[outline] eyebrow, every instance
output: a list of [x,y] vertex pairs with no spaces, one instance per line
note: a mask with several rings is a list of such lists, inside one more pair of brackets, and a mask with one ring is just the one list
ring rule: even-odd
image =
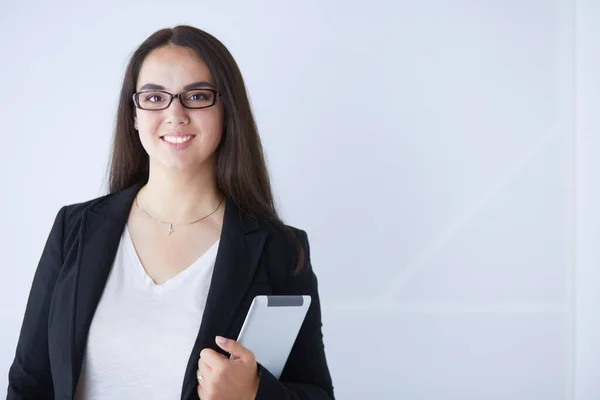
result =
[[[200,82],[195,82],[184,86],[183,90],[197,89],[202,88],[214,88],[214,85],[212,83],[205,81],[198,81]],[[140,89],[140,91],[149,90],[167,90],[164,86],[152,83],[150,83],[143,85]]]

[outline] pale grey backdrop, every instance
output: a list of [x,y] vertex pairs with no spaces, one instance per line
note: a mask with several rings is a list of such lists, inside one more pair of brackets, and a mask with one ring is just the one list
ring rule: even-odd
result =
[[[0,292],[0,388],[5,388],[26,299],[38,258],[54,217],[60,206],[101,195],[117,98],[127,57],[146,36],[158,28],[184,23],[203,28],[221,39],[237,59],[247,83],[265,147],[280,210],[286,221],[309,232],[313,262],[320,279],[327,353],[339,399],[418,399],[554,400],[599,398],[600,386],[592,380],[600,357],[594,338],[600,337],[600,321],[593,317],[600,303],[593,236],[600,186],[595,182],[599,141],[592,136],[600,124],[592,111],[600,100],[590,88],[598,88],[597,57],[600,11],[597,1],[535,0],[316,1],[270,2],[107,1],[101,3],[5,1],[0,5],[0,82],[5,94],[0,97],[3,137],[0,177],[3,195],[0,203],[3,288]],[[575,214],[575,183],[588,187],[580,214]],[[578,103],[589,129],[578,142]],[[588,90],[574,102],[579,86]],[[581,275],[576,274],[575,261],[582,263]]]

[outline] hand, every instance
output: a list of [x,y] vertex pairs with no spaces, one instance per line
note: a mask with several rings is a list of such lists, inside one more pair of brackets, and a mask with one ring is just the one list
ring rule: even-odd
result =
[[231,359],[207,347],[201,351],[197,369],[198,385],[197,389],[199,397],[203,400],[254,400],[258,390],[258,368],[254,354],[236,341],[217,336],[216,343],[222,349],[232,355]]

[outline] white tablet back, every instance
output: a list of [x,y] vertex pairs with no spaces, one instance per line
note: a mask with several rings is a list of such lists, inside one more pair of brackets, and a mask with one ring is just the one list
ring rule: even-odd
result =
[[303,296],[273,296],[261,295],[254,298],[238,337],[237,341],[254,353],[257,361],[279,379],[305,317],[311,302],[311,297],[307,295]]

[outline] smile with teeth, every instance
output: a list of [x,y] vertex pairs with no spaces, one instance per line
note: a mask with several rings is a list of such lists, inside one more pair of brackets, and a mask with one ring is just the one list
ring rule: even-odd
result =
[[194,137],[193,135],[185,136],[170,136],[166,135],[168,136],[163,136],[162,139],[170,143],[172,143],[176,144],[183,143],[188,141]]

